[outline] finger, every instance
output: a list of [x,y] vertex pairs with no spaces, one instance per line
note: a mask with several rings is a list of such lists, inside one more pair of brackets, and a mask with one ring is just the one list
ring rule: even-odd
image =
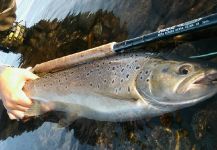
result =
[[8,113],[9,118],[12,120],[18,119],[11,113]]
[[17,119],[22,119],[24,116],[24,112],[17,110],[10,110],[9,113],[10,113],[16,117],[16,119],[19,118]]
[[23,91],[20,91],[18,94],[18,98],[15,103],[24,107],[30,107],[32,104],[32,102],[26,95]]
[[30,71],[32,68],[33,67],[27,67],[26,70]]
[[9,111],[12,110],[17,110],[24,111],[24,112],[28,110],[30,108],[28,107],[22,106],[13,101],[9,101],[11,102],[3,102],[4,107]]
[[25,112],[26,111],[30,108],[28,107],[23,106],[16,104],[11,104],[14,106],[10,107],[10,110],[17,110]]

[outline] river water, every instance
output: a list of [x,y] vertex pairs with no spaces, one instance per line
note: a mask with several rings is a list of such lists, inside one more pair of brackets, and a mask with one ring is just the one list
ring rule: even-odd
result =
[[[10,28],[8,30],[0,32],[0,44],[11,49],[9,51],[0,51],[0,60],[4,63],[22,67],[33,66],[36,64],[110,42],[115,41],[120,41],[131,38],[190,20],[217,12],[217,4],[215,0],[202,0],[196,1],[188,0],[184,1],[178,0],[157,0],[153,1],[149,0],[64,0],[17,0],[16,19],[17,24],[14,25],[14,29],[18,26],[24,30],[18,34],[20,38],[11,37],[10,41],[7,37],[16,31]],[[186,109],[150,119],[146,118],[140,120],[121,123],[101,122],[85,119],[79,119],[74,122],[67,128],[62,127],[58,124],[59,118],[56,117],[57,113],[51,113],[44,116],[23,122],[12,121],[8,119],[6,112],[2,105],[0,113],[0,149],[5,150],[38,150],[61,149],[65,150],[84,149],[149,149],[170,150],[174,149],[193,150],[202,150],[206,149],[213,150],[217,149],[217,108],[216,95],[205,102]],[[217,51],[216,39],[217,40],[216,28],[212,29],[190,35],[186,35],[187,38],[179,39],[168,39],[161,43],[155,43],[147,48],[152,51],[163,52],[169,52],[188,57]],[[7,1],[1,0],[0,7],[1,10],[3,5]],[[210,60],[216,62],[216,57],[209,57]]]

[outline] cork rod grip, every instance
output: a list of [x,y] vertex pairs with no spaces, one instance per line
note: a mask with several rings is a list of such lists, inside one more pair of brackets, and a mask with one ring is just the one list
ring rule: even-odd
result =
[[66,56],[52,60],[39,64],[36,65],[33,69],[34,72],[36,73],[40,73],[53,72],[64,69],[80,64],[93,60],[107,56],[109,56],[115,54],[114,50],[113,52],[113,47],[116,42],[112,42],[101,46],[90,49],[76,53]]

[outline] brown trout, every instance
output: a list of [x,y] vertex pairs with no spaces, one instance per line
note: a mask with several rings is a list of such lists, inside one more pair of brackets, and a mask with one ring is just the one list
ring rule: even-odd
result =
[[135,53],[125,53],[99,59],[89,62],[77,65],[67,69],[45,74],[33,81],[28,81],[24,87],[24,92],[36,103],[24,114],[27,116],[36,116],[49,111],[61,111],[72,116],[76,116],[76,118],[83,117],[96,120],[105,121],[124,121],[140,119],[146,117],[152,117],[193,105],[211,97],[217,92],[217,71],[216,69],[205,64],[196,63],[191,61],[187,61],[171,59],[166,59],[163,57],[152,54],[141,52]]

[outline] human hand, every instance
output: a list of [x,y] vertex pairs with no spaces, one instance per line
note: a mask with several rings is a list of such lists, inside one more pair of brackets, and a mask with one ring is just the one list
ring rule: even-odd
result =
[[6,67],[0,74],[0,95],[2,99],[4,107],[6,108],[10,119],[22,119],[24,116],[25,111],[27,111],[30,107],[32,103],[32,102],[26,95],[22,90],[22,89],[24,85],[27,80],[33,80],[39,77],[37,76],[27,69],[16,68]]

